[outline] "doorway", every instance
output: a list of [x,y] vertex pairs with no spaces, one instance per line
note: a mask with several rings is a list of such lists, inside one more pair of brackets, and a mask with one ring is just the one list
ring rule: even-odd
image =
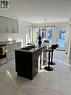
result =
[[37,27],[32,30],[34,30],[33,35],[34,41],[32,41],[36,44],[34,45],[38,45],[38,35],[39,29],[41,31],[42,43],[43,45],[44,41],[44,40],[48,40],[49,42],[49,46],[51,46],[53,42],[54,37],[54,33],[55,29],[54,26],[44,26],[40,27]]
[[64,28],[60,28],[58,32],[58,44],[60,49],[64,49],[65,47],[65,38],[66,30]]
[[49,41],[49,45],[51,45],[53,43],[53,39],[54,27],[50,27],[52,26],[48,27],[49,26],[43,28],[42,29],[42,42],[43,44],[44,40],[48,40]]
[[67,32],[66,28],[67,29],[65,25],[61,25],[57,26],[42,26],[34,27],[33,30],[33,38],[32,42],[36,44],[37,46],[38,44],[38,34],[39,28],[41,30],[42,42],[43,45],[44,40],[48,40],[49,42],[49,46],[51,46],[53,44],[58,44],[59,45],[58,49],[61,50],[65,50],[66,38],[66,30]]
[[53,42],[53,37],[54,31],[54,27],[47,27],[47,38],[49,42],[50,46]]

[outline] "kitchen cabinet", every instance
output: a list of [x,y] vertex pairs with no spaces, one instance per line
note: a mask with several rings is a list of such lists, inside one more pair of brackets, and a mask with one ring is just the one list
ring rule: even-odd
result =
[[16,20],[5,17],[0,16],[0,33],[18,33],[18,21]]
[[12,33],[18,33],[18,23],[15,19],[13,22],[12,20]]
[[14,58],[15,56],[15,49],[17,49],[21,47],[21,42],[15,42],[17,43],[8,44],[7,47],[7,57],[8,61]]
[[18,22],[15,20],[10,20],[12,19],[8,20],[7,18],[7,27],[8,33],[18,33]]
[[15,62],[16,66],[15,64],[16,68],[16,71],[18,76],[21,76],[32,80],[36,75],[39,71],[40,68],[41,70],[41,66],[42,64],[43,58],[41,57],[42,53],[46,47],[47,46],[43,46],[39,47],[38,46],[34,48],[31,46],[32,47],[28,46],[26,47],[25,47],[15,50]]
[[7,33],[12,33],[12,20],[8,20],[7,18]]
[[7,29],[7,23],[6,25],[7,21],[5,18],[0,17],[0,33],[6,33]]

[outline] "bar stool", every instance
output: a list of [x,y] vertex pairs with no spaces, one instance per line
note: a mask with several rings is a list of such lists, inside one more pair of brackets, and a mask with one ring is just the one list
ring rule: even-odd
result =
[[49,47],[49,40],[44,40],[44,44],[48,45],[47,46],[47,50]]
[[52,49],[51,60],[50,64],[53,65],[55,65],[55,62],[53,62],[53,51],[60,45],[56,44],[54,44],[49,48]]
[[51,65],[51,59],[52,49],[48,48],[50,49],[48,49],[44,52],[48,52],[48,66],[45,66],[44,69],[48,71],[53,71],[53,68],[49,65]]

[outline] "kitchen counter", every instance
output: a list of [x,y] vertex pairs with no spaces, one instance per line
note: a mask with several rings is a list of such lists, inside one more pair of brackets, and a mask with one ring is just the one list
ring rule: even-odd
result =
[[38,72],[38,65],[41,64],[41,60],[43,59],[40,58],[40,63],[38,63],[39,56],[41,56],[41,55],[43,51],[46,47],[47,46],[40,46],[42,47],[37,47],[27,50],[25,49],[28,47],[25,47],[15,50],[15,63],[17,75],[22,76],[29,79],[33,79],[36,75]]
[[41,50],[47,46],[45,45],[40,46],[42,47],[37,46],[34,48],[33,48],[26,50],[26,49],[28,46],[18,49],[18,51],[22,52],[26,52],[33,53],[37,51]]
[[0,41],[0,47],[4,47],[5,45],[7,52],[6,53],[6,57],[8,61],[14,59],[15,57],[15,49],[21,48],[21,42],[9,41]]
[[0,41],[0,45],[7,45],[8,43],[8,41]]
[[8,45],[13,44],[19,43],[21,42],[8,42]]
[[0,41],[0,45],[8,45],[16,43],[20,43],[21,42],[9,41]]

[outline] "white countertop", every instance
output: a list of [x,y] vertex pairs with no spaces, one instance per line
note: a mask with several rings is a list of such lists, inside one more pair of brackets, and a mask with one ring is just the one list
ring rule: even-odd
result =
[[20,42],[12,41],[0,41],[0,45],[9,45],[17,43],[21,43]]

